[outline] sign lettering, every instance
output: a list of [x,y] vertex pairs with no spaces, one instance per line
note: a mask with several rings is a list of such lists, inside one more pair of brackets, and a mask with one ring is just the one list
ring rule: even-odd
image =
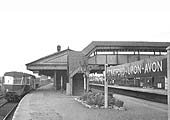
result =
[[109,71],[106,73],[111,75],[118,76],[134,76],[135,74],[136,78],[138,76],[148,76],[154,74],[156,75],[158,73],[165,75],[166,75],[166,68],[167,70],[166,66],[167,62],[166,64],[166,57],[159,57],[161,58],[153,59],[155,58],[149,59],[147,59],[135,62],[123,64],[124,65],[112,66],[108,67],[107,71]]

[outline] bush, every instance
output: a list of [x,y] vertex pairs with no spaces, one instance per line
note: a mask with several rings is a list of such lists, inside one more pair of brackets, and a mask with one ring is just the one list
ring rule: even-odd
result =
[[97,93],[95,96],[95,105],[98,105],[99,107],[104,105],[104,95],[101,93]]
[[117,99],[115,102],[115,105],[118,107],[123,107],[124,102],[120,100]]
[[[104,106],[104,94],[100,92],[101,93],[96,93],[88,92],[86,93],[82,96],[80,98],[81,100],[86,101],[87,104],[90,105],[95,105],[100,106],[98,107]],[[120,100],[115,98],[115,97],[112,96],[112,94],[109,94],[108,97],[108,105],[111,106],[115,105],[115,106],[119,107],[123,107],[124,102]]]
[[95,105],[95,93],[90,93],[92,92],[88,93],[87,99],[86,103],[87,101],[87,104],[91,105]]
[[86,93],[80,97],[81,100],[86,101],[87,101],[88,95],[88,93]]
[[111,105],[115,105],[116,98],[112,97],[111,99],[109,96],[108,101],[108,105],[113,106]]

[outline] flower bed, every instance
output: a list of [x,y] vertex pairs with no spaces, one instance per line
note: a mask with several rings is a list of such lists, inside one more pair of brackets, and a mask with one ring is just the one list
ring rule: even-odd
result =
[[[75,99],[77,101],[81,103],[85,106],[89,108],[104,108],[104,94],[102,93],[98,93],[88,92],[84,94],[80,97]],[[108,97],[108,108],[111,108],[119,110],[125,110],[123,104],[124,106],[124,102],[114,97],[112,96],[114,95],[109,94]]]

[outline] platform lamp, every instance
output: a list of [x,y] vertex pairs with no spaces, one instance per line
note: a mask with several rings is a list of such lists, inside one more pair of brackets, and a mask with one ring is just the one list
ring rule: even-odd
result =
[[170,46],[168,47],[167,47],[166,51],[167,49],[167,73],[168,87],[168,120],[170,120]]

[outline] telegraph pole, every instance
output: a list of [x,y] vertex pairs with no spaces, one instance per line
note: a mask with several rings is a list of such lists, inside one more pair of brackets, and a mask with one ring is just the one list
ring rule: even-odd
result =
[[108,86],[107,73],[107,64],[105,64],[105,68],[104,79],[104,107],[107,108],[108,108]]
[[167,74],[168,88],[168,120],[170,120],[170,46],[168,47],[167,47],[166,51],[167,49]]

